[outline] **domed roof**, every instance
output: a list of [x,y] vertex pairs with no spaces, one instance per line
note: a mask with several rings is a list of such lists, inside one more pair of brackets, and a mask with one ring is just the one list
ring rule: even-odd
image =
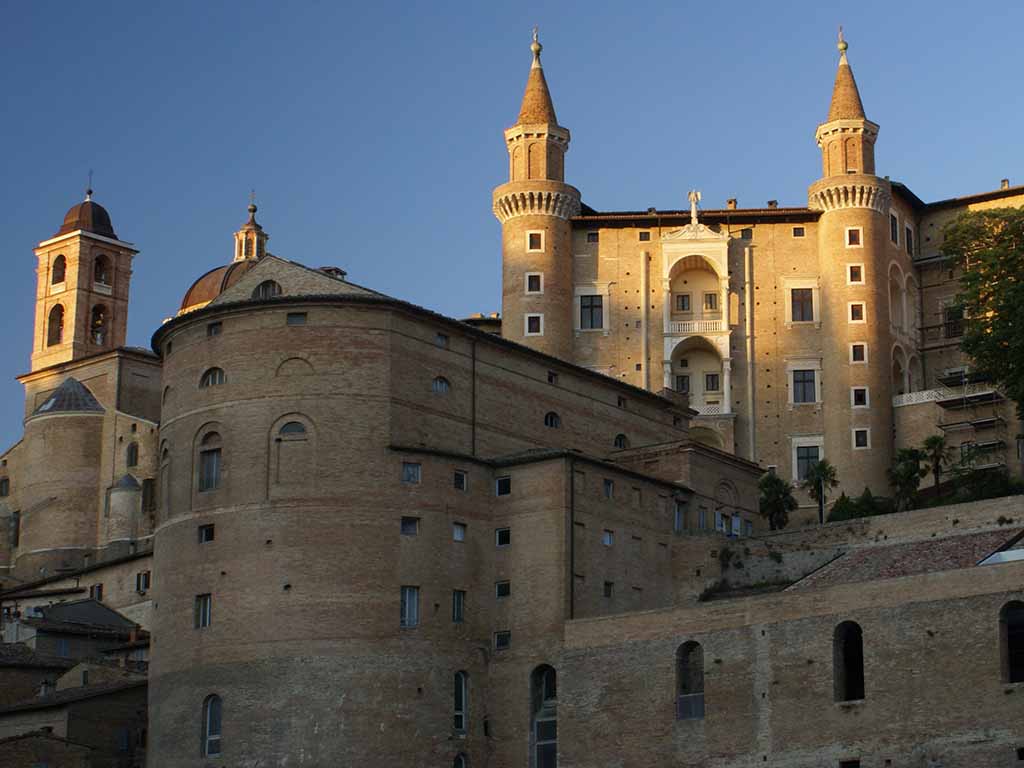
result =
[[248,259],[234,262],[230,264],[213,269],[198,278],[187,291],[182,301],[179,314],[194,309],[204,306],[216,298],[233,285],[250,269],[258,262]]
[[114,239],[118,239],[113,229],[110,217],[106,209],[91,200],[91,190],[89,190],[84,201],[71,207],[66,214],[62,225],[55,236],[59,236],[73,231],[82,230]]
[[103,413],[104,409],[88,388],[76,379],[69,377],[38,407],[33,411],[32,416],[45,415],[57,413]]

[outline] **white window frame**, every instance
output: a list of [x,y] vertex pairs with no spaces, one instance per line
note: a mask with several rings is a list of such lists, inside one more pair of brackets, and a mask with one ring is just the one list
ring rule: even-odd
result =
[[[523,330],[524,336],[531,337],[539,337],[544,335],[544,313],[529,313],[524,316],[524,326]],[[534,317],[540,318],[539,319],[540,332],[529,332],[529,320]]]
[[[822,358],[801,358],[799,359],[787,359],[786,364],[786,372],[788,405],[792,407],[811,406],[820,405],[822,401]],[[794,395],[795,391],[794,374],[798,370],[812,370],[815,374],[815,401],[795,403]]]
[[[851,448],[854,450],[870,450],[872,446],[871,435],[871,427],[853,427],[851,430]],[[867,444],[864,446],[856,446],[856,434],[859,432],[865,432],[867,437]]]
[[400,589],[400,628],[416,628],[419,624],[419,613],[420,590],[419,586],[413,585],[402,585]]
[[[847,302],[848,308],[847,314],[848,324],[867,324],[867,301],[850,301],[852,302]],[[862,319],[858,320],[852,319],[852,308],[859,304],[862,308]]]
[[[821,317],[820,286],[818,277],[782,277],[783,294],[785,298],[784,313],[784,322],[786,326],[807,326],[812,324],[816,327],[820,327]],[[791,293],[793,289],[812,289],[812,320],[806,321],[794,321],[792,315],[792,297]]]
[[[864,263],[848,263],[846,271],[846,285],[850,286],[855,285],[866,285],[865,268]],[[850,276],[850,271],[852,267],[860,267],[861,280],[857,281],[852,280]]]
[[[528,230],[525,234],[525,250],[529,253],[541,253],[545,252],[546,242],[546,234],[544,230]],[[541,245],[540,248],[530,248],[530,237],[535,234],[540,236]]]
[[[846,227],[844,231],[844,244],[847,249],[860,249],[864,247],[864,238],[863,227],[859,226],[854,227]],[[858,244],[850,244],[849,237],[849,233],[856,230],[859,234],[858,239]]]
[[791,476],[794,484],[802,483],[802,478],[798,478],[797,471],[798,464],[797,459],[797,449],[801,447],[818,447],[818,461],[825,459],[825,452],[824,435],[804,435],[791,437]]
[[[544,272],[526,272],[524,275],[524,295],[544,295]],[[529,288],[529,278],[534,276],[539,278],[540,282],[540,289],[536,291],[531,291]]]
[[[869,344],[865,341],[854,341],[849,343],[849,364],[854,365],[867,365],[869,360]],[[862,345],[864,348],[864,361],[855,361],[853,358],[853,348],[857,345]]]
[[[865,410],[870,409],[870,388],[867,386],[851,386],[850,391],[850,402],[851,408],[859,410]],[[855,404],[855,390],[864,390],[865,394],[865,405],[859,405]]]

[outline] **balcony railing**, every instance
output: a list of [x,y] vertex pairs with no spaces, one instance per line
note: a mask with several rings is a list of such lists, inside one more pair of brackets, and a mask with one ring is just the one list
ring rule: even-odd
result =
[[893,406],[897,407],[928,402],[935,402],[969,398],[981,396],[988,396],[999,397],[998,393],[991,383],[981,382],[977,383],[968,383],[958,387],[949,387],[943,386],[931,389],[907,393],[893,397]]
[[676,719],[680,720],[703,719],[705,715],[704,700],[704,693],[696,693],[694,694],[682,694],[677,696]]
[[707,405],[696,403],[691,403],[690,407],[697,411],[701,415],[720,415],[725,413],[724,406],[721,404],[715,404]]
[[721,332],[727,330],[724,321],[720,319],[704,320],[672,321],[668,322],[665,333],[673,335],[695,334]]

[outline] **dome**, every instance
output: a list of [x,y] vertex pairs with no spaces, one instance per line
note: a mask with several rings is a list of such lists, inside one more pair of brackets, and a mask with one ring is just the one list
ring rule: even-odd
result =
[[178,314],[194,309],[199,309],[218,297],[222,293],[237,282],[256,262],[252,260],[242,260],[210,270],[195,281],[185,294]]
[[57,387],[44,402],[33,411],[32,416],[47,415],[57,413],[103,413],[105,409],[96,399],[89,389],[75,378],[70,377]]
[[91,196],[87,195],[86,200],[71,207],[66,214],[62,225],[55,237],[79,230],[82,230],[114,239],[118,239],[113,229],[110,217],[106,209],[91,200]]

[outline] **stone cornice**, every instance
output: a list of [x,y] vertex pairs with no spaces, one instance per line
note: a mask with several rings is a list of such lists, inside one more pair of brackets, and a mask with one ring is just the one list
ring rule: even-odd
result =
[[825,211],[842,209],[859,208],[874,210],[880,213],[887,213],[891,204],[891,190],[887,182],[875,176],[860,174],[853,174],[846,176],[838,176],[821,179],[810,187],[808,193],[808,204],[811,209]]
[[[493,213],[502,224],[515,217],[530,215],[548,215],[567,220],[579,214],[581,209],[579,191],[572,187],[561,183],[539,182],[535,189],[522,189],[524,185],[529,183],[520,182],[501,186],[495,190],[493,200]],[[542,188],[549,185],[553,187],[548,189]]]

